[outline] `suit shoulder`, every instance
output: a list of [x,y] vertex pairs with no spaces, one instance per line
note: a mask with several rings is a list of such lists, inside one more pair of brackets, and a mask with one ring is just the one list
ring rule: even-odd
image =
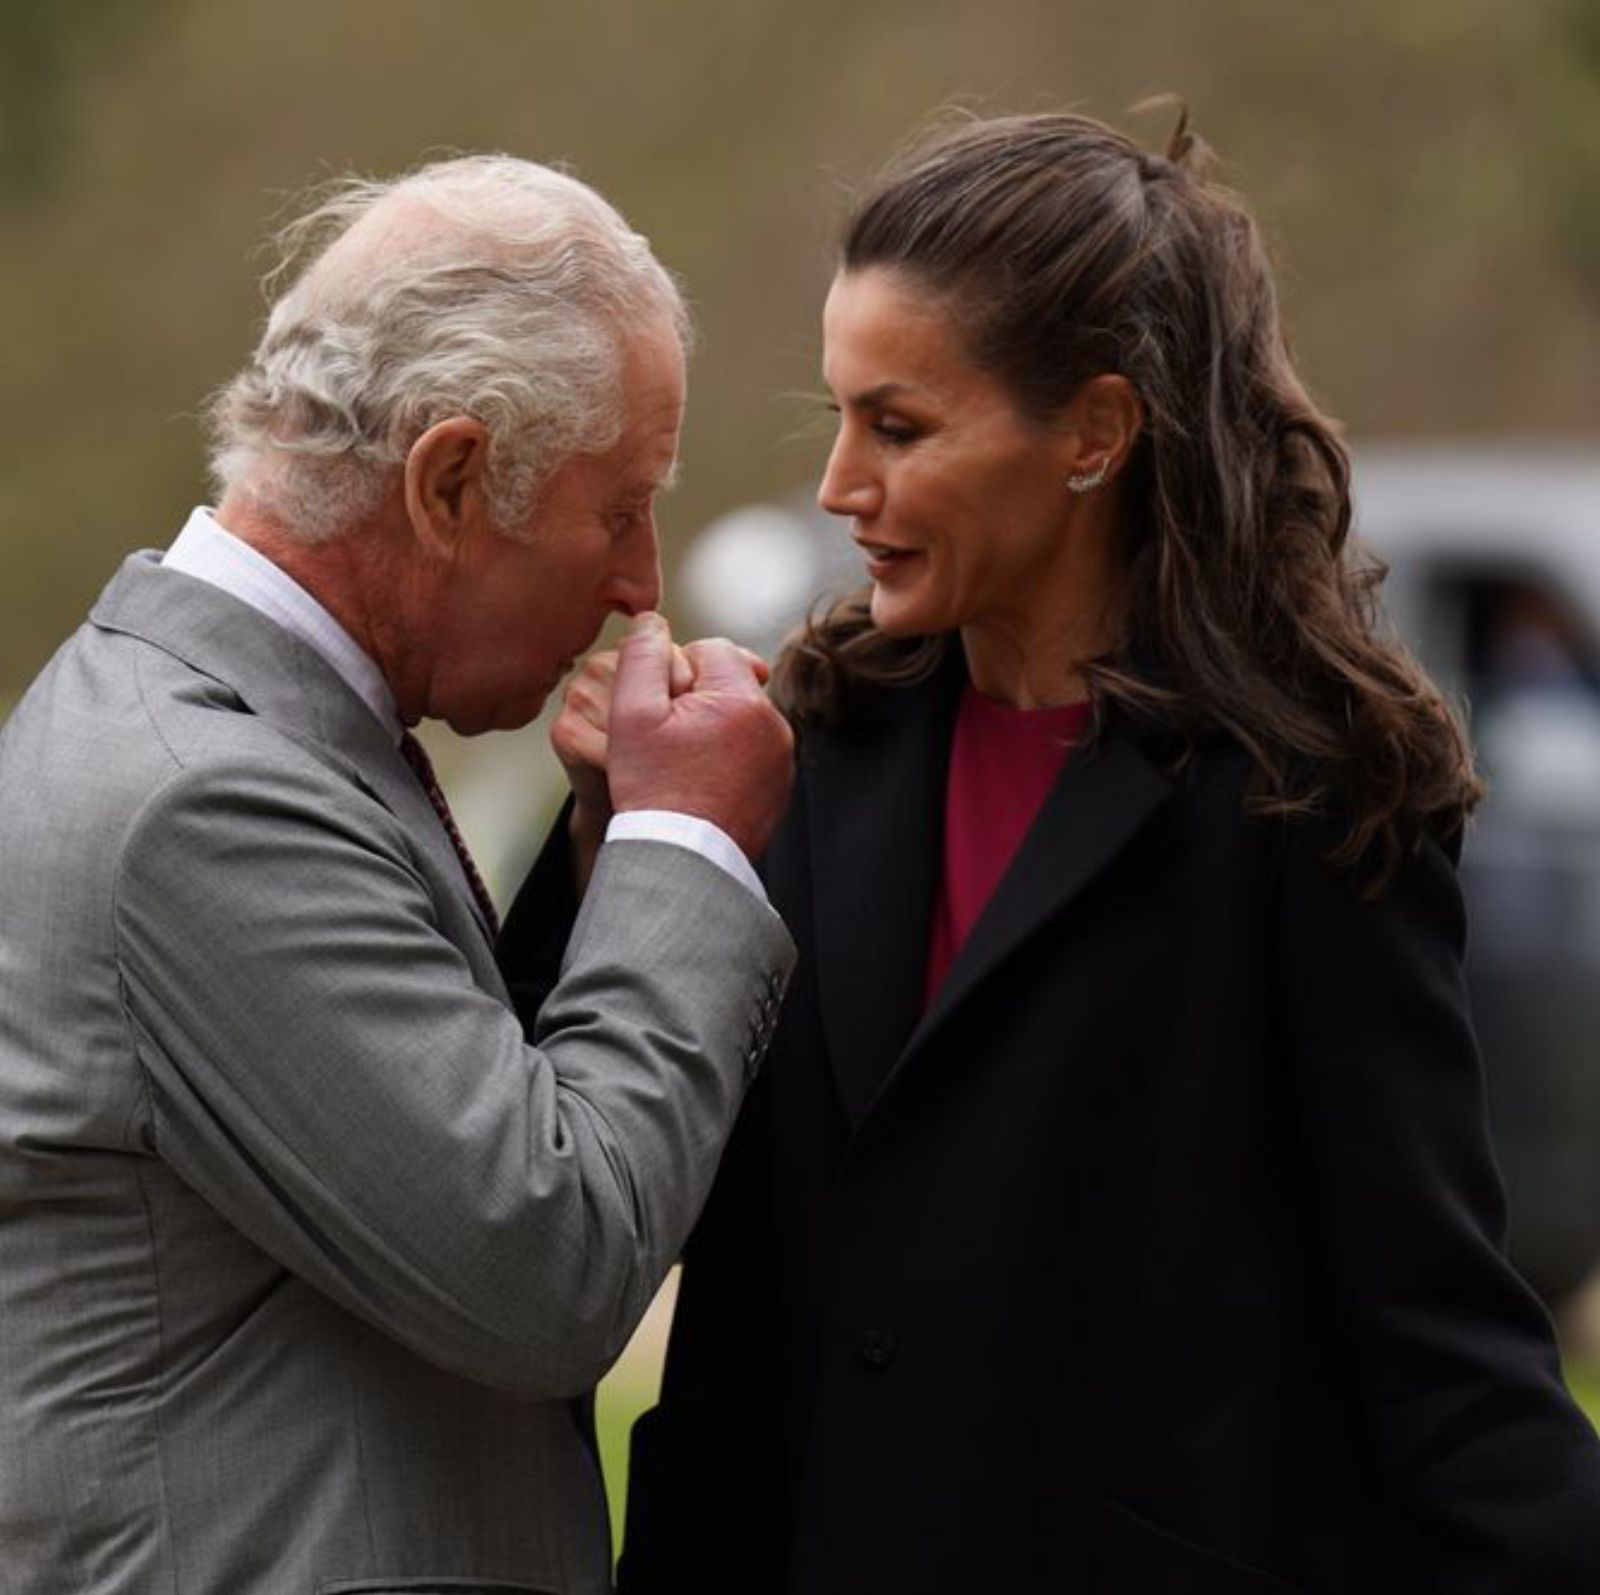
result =
[[380,845],[386,824],[393,827],[397,848],[403,831],[382,802],[363,784],[298,740],[245,715],[243,723],[205,745],[192,747],[182,761],[175,760],[129,813],[123,851],[135,849],[178,829],[196,837],[208,827],[232,839],[228,845],[240,849],[248,836],[289,838],[297,831],[329,837],[341,835],[364,848]]

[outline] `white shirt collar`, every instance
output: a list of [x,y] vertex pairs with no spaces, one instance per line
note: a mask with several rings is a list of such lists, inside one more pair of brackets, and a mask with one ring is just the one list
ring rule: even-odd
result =
[[379,668],[324,606],[274,562],[224,528],[207,507],[194,508],[179,535],[163,557],[163,566],[206,582],[240,600],[314,649],[368,706],[397,743],[404,731],[391,691]]
[[[398,743],[403,731],[392,693],[375,663],[316,599],[263,554],[228,532],[207,508],[196,508],[163,558],[163,566],[206,582],[240,600],[316,650],[365,703]],[[766,893],[754,869],[732,839],[708,822],[684,813],[637,810],[613,817],[607,841],[655,841],[690,848],[721,868],[766,902]]]

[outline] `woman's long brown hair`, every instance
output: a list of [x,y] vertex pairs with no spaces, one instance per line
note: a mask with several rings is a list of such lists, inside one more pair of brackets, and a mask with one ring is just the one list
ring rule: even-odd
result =
[[[1220,728],[1247,749],[1255,770],[1246,803],[1264,816],[1336,812],[1343,828],[1335,860],[1376,863],[1381,878],[1424,827],[1456,833],[1482,792],[1459,719],[1405,648],[1379,628],[1376,592],[1384,567],[1350,541],[1349,459],[1332,423],[1317,410],[1294,370],[1281,330],[1273,280],[1258,230],[1238,199],[1204,176],[1205,153],[1182,117],[1164,156],[1149,156],[1118,132],[1082,115],[1052,114],[971,122],[914,151],[859,207],[846,233],[840,270],[892,269],[956,315],[974,362],[1003,382],[1024,415],[1047,421],[1089,376],[1115,371],[1133,383],[1146,416],[1123,480],[1127,517],[1121,635],[1110,654],[1080,664],[1097,703],[1170,727],[1184,744]],[[784,653],[775,678],[779,700],[801,724],[834,720],[860,687],[918,680],[932,670],[950,639],[892,640],[874,629],[863,593],[812,620]]]

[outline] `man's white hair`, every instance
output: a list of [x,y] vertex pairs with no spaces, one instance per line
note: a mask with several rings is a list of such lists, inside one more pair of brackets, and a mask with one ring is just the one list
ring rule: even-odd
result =
[[253,358],[211,401],[212,473],[218,490],[252,498],[304,542],[333,539],[373,512],[416,439],[430,426],[453,415],[477,418],[489,430],[488,489],[492,519],[505,532],[523,523],[550,471],[575,453],[602,452],[620,437],[622,338],[654,320],[667,320],[687,346],[690,328],[681,293],[641,236],[597,193],[568,174],[498,154],[439,161],[393,181],[341,180],[280,234],[282,256],[267,285],[300,268],[272,308]]

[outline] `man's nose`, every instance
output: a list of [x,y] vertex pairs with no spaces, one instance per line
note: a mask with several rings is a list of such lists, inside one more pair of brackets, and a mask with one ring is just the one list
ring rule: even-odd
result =
[[628,539],[624,547],[624,555],[612,575],[608,597],[613,608],[628,616],[657,609],[661,600],[662,580],[659,545],[653,518],[643,531]]

